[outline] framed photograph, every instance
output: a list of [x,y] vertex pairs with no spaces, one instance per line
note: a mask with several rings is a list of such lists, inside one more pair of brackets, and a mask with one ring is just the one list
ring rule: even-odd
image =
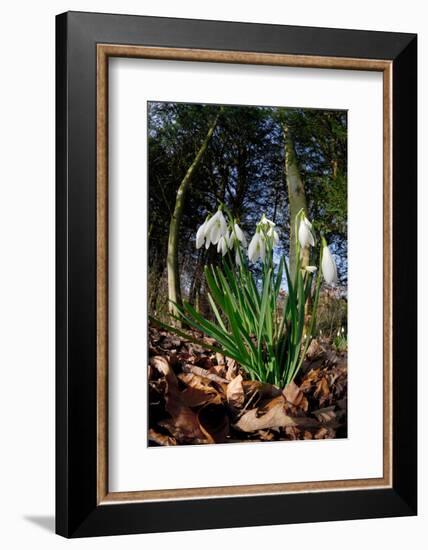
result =
[[58,535],[74,537],[415,515],[417,510],[416,295],[416,143],[417,37],[410,34],[69,12],[57,16],[57,150],[57,219],[56,523]]

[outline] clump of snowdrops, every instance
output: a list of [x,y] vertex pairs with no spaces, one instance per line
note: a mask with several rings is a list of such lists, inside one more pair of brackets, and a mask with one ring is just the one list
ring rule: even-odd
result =
[[333,343],[335,347],[339,352],[347,349],[348,342],[347,341],[347,336],[345,333],[344,327],[341,327],[337,332],[335,337]]
[[[175,327],[166,327],[188,340],[199,343],[237,361],[252,379],[283,387],[294,379],[302,364],[314,333],[321,282],[323,278],[327,284],[335,284],[337,280],[336,264],[324,238],[321,238],[318,255],[315,249],[317,242],[313,227],[302,210],[296,217],[295,273],[291,275],[286,257],[275,252],[279,237],[276,225],[263,214],[248,245],[244,232],[225,206],[221,205],[213,215],[209,214],[197,231],[196,248],[215,246],[222,259],[220,265],[205,265],[205,276],[208,288],[208,298],[215,320],[207,319],[186,301],[181,305],[175,304],[177,312],[175,319],[215,340],[218,345],[209,345],[185,333],[182,329]],[[257,280],[249,265],[260,262],[262,280]],[[318,256],[318,265],[305,265],[303,260],[308,254],[301,254],[307,248],[311,261]],[[283,282],[287,289],[282,289]]]

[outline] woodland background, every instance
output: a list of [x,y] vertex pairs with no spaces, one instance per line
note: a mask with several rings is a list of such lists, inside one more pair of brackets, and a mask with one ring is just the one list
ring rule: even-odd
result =
[[263,212],[277,224],[280,234],[278,253],[289,255],[294,216],[300,208],[304,208],[316,231],[324,234],[336,259],[340,284],[334,289],[323,289],[317,329],[332,339],[343,326],[346,332],[347,273],[347,112],[341,111],[271,107],[169,103],[149,102],[148,107],[149,179],[149,286],[149,314],[165,319],[168,311],[168,298],[180,303],[183,297],[205,314],[209,315],[202,267],[207,263],[216,263],[220,259],[215,248],[195,250],[195,232],[209,212],[213,212],[220,201],[227,205],[250,239]]

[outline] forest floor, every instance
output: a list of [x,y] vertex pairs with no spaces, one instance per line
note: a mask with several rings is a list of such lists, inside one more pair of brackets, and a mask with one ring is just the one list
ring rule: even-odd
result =
[[[151,327],[149,331],[149,445],[177,445],[263,441],[326,439],[347,437],[347,351],[339,352],[326,340],[314,340],[311,344],[301,370],[294,381],[282,390],[278,387],[251,380],[235,361],[204,349],[163,330]],[[212,339],[204,338],[208,343],[213,344]]]

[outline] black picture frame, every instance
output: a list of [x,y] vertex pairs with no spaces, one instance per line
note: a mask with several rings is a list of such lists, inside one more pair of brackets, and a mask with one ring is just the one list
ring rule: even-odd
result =
[[[56,332],[56,533],[66,537],[76,537],[311,522],[415,515],[417,511],[417,404],[416,400],[417,368],[417,269],[417,35],[409,34],[133,16],[69,12],[56,17]],[[312,492],[234,497],[98,504],[97,497],[97,384],[96,245],[97,229],[96,220],[97,124],[96,111],[97,47],[99,43],[250,52],[392,61],[392,119],[392,264],[393,268],[392,311],[392,390],[393,415],[392,446],[393,479],[390,488]]]

